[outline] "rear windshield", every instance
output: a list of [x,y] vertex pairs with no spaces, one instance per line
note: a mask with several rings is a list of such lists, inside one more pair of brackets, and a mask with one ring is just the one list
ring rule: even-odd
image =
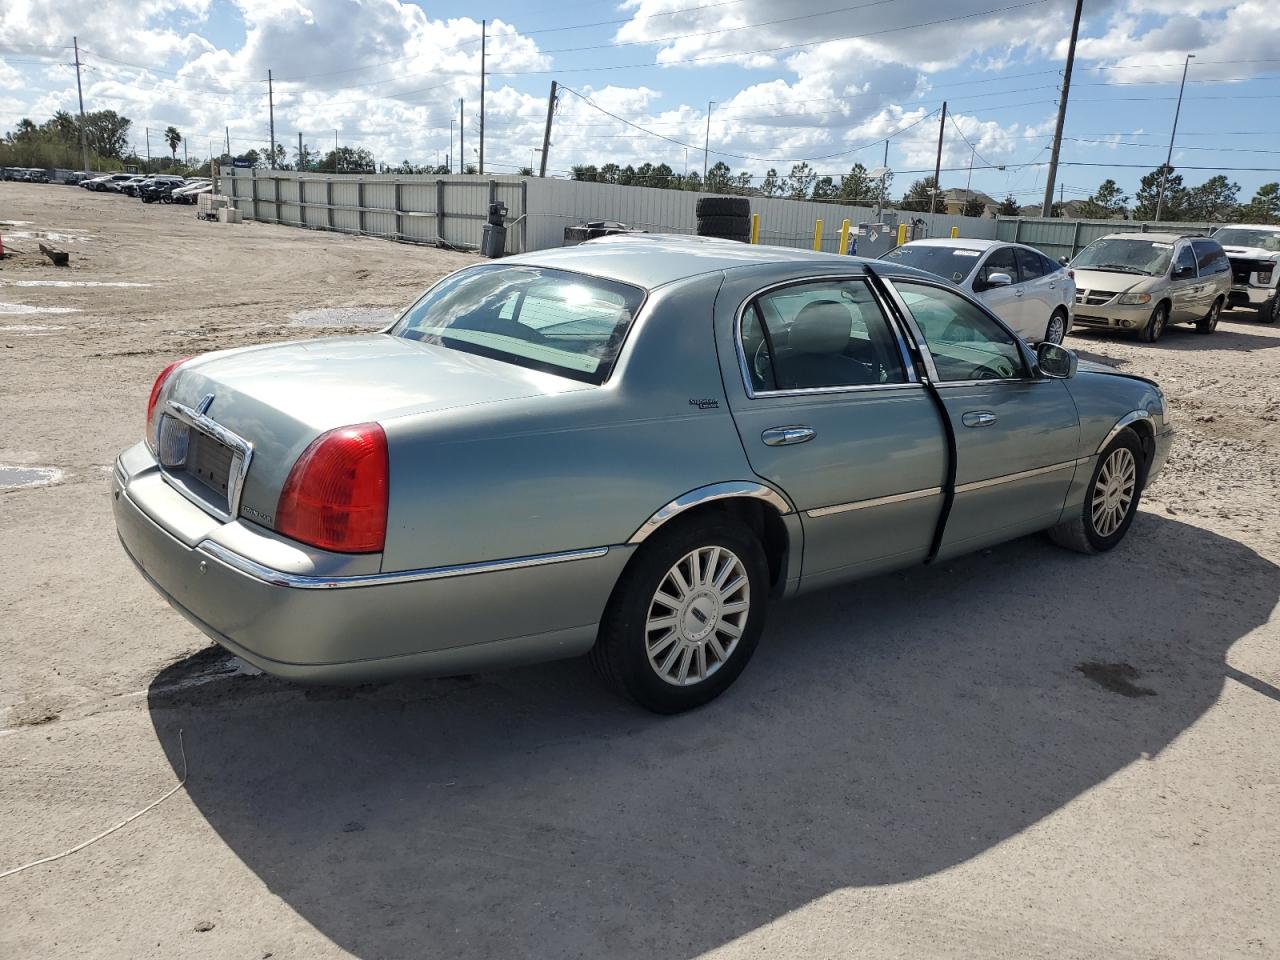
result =
[[643,301],[645,292],[637,287],[565,271],[529,266],[495,264],[475,267],[446,278],[409,309],[390,331],[394,335],[435,344],[594,384],[602,384],[609,375],[628,330]]
[[905,244],[886,253],[882,259],[921,269],[956,283],[960,283],[971,273],[981,257],[982,251],[971,249],[933,245],[917,245]]
[[1267,231],[1242,228],[1232,228],[1228,227],[1220,230],[1213,234],[1213,239],[1225,246],[1260,248],[1272,252],[1280,252],[1280,231]]
[[1071,267],[1140,275],[1161,276],[1168,270],[1172,256],[1173,245],[1168,242],[1145,240],[1137,238],[1103,238],[1093,242],[1077,255],[1071,263]]

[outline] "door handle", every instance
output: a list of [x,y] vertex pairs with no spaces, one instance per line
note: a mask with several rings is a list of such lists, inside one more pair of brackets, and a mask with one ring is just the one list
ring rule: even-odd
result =
[[963,424],[967,427],[982,427],[987,426],[996,422],[997,418],[995,414],[989,411],[971,411],[963,414],[961,419]]
[[761,435],[762,442],[769,446],[779,446],[796,444],[806,442],[814,438],[816,434],[812,428],[805,426],[787,426],[770,428],[763,431]]

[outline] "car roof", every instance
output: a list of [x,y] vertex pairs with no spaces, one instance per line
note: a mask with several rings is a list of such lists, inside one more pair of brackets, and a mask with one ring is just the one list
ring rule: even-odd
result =
[[995,246],[1023,246],[1019,244],[1015,244],[992,239],[972,238],[964,238],[960,237],[948,238],[929,238],[910,241],[902,246],[931,246],[949,248],[979,250],[987,250]]
[[1226,224],[1219,228],[1219,230],[1232,229],[1245,229],[1274,232],[1280,232],[1280,225],[1272,224],[1254,224],[1242,223],[1240,224]]
[[750,244],[713,238],[663,234],[618,234],[591,240],[575,246],[545,249],[504,259],[503,263],[519,263],[574,271],[651,289],[670,283],[710,273],[747,267],[790,263],[852,266],[858,273],[869,261],[889,272],[933,278],[932,274],[897,264],[786,247]]
[[1122,239],[1131,239],[1170,243],[1185,239],[1212,239],[1203,235],[1193,234],[1186,234],[1167,232],[1118,232],[1098,238],[1103,240]]

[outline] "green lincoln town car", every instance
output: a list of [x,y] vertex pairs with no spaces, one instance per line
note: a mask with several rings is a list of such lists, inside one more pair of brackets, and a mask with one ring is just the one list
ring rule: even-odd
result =
[[115,463],[112,504],[120,539],[137,568],[174,607],[224,648],[273,675],[314,682],[351,682],[413,674],[448,674],[588,654],[606,681],[650,710],[673,713],[705,703],[729,687],[755,652],[769,607],[780,597],[954,556],[1041,530],[1062,545],[1088,554],[1109,550],[1126,535],[1146,485],[1164,463],[1171,439],[1168,404],[1154,382],[1081,363],[1059,344],[1043,343],[1035,352],[977,301],[934,275],[892,263],[703,239],[635,234],[469,266],[437,282],[381,333],[245,347],[175,362],[160,372],[149,397],[145,438]]

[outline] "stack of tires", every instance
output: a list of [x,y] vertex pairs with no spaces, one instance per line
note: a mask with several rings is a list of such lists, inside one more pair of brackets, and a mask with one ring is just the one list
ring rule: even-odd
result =
[[697,232],[699,236],[720,238],[746,243],[750,242],[751,223],[749,199],[744,197],[706,197],[698,200],[696,208],[697,224]]

